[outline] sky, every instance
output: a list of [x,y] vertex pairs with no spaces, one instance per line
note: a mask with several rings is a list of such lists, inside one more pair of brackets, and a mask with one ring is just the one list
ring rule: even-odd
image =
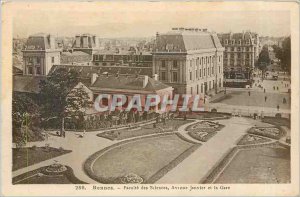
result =
[[148,37],[155,36],[156,32],[162,33],[169,31],[172,27],[199,28],[207,28],[218,33],[225,32],[240,32],[248,30],[258,33],[263,36],[286,36],[290,35],[290,12],[284,9],[266,10],[262,6],[258,6],[259,10],[253,5],[250,10],[247,6],[234,6],[231,3],[230,6],[224,6],[221,2],[208,4],[196,3],[173,3],[151,2],[119,4],[107,2],[103,3],[63,4],[51,4],[47,6],[41,6],[41,4],[23,6],[17,7],[13,15],[13,33],[14,37],[27,37],[32,34],[43,32],[44,33],[50,33],[59,36],[68,36],[72,37],[77,34],[86,33],[92,33],[104,38],[111,37]]

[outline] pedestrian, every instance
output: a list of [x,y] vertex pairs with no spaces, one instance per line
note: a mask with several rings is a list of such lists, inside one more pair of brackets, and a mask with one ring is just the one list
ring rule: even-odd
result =
[[278,112],[280,107],[278,103],[277,108]]
[[264,93],[266,93],[266,89],[264,87]]
[[279,87],[277,85],[277,90],[279,90]]
[[286,104],[286,98],[283,98],[283,104]]
[[273,86],[273,90],[275,90],[275,86]]
[[265,103],[267,100],[267,96],[265,96]]

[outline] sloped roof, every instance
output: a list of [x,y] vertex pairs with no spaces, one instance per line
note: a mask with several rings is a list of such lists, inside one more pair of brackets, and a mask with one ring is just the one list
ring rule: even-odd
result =
[[46,79],[46,76],[38,76],[20,75],[17,75],[13,76],[13,91],[20,92],[34,93],[38,93],[40,90],[39,86],[40,82],[41,81]]
[[115,74],[117,73],[122,74],[133,75],[131,74],[145,75],[152,77],[152,67],[139,67],[119,66],[108,66],[110,67],[102,66],[89,66],[69,65],[54,65],[49,72],[49,76],[50,75],[56,70],[60,68],[66,68],[72,70],[70,69],[77,71],[80,75],[81,78],[91,78],[91,77],[93,73],[102,74],[105,72],[109,73],[110,74]]
[[86,56],[90,57],[91,55],[87,53],[80,51],[74,51],[72,52],[62,52],[61,55],[64,56]]
[[209,32],[193,32],[177,31],[173,32],[173,31],[168,33],[157,36],[155,51],[159,51],[159,52],[163,51],[176,52],[186,52],[191,50],[212,49],[218,48],[222,48],[222,44],[221,46],[219,39],[216,34]]
[[90,89],[93,90],[112,89],[119,89],[123,90],[144,91],[149,91],[154,93],[159,90],[169,88],[171,87],[161,82],[155,80],[149,77],[147,85],[143,88],[143,83],[145,79],[145,76],[125,75],[117,75],[119,76],[113,75],[99,75],[96,80],[91,86]]

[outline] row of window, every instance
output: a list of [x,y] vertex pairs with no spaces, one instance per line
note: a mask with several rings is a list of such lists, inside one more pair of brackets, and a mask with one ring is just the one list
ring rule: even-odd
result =
[[[198,69],[198,70],[199,71],[195,70],[194,74],[195,72],[195,79],[198,79],[206,76],[207,75],[209,77],[213,75],[214,75],[214,69],[212,66],[211,68],[209,67],[210,68],[205,69],[207,68],[203,68],[203,72],[202,69]],[[193,80],[193,73],[194,72],[190,71],[190,80]],[[220,75],[221,72],[221,66],[218,66],[218,71]]]
[[[28,65],[41,64],[41,58],[39,57],[28,57],[25,59],[26,65]],[[51,57],[51,63],[55,63],[55,57]]]
[[201,83],[200,88],[199,87],[198,83],[195,88],[195,89],[192,87],[190,87],[190,92],[191,94],[195,94],[196,92],[196,94],[205,93],[210,90],[215,88],[217,86],[222,87],[222,82],[221,78],[220,78],[217,85],[215,82],[215,80],[210,81],[207,83]]
[[27,66],[27,74],[31,75],[35,75],[33,74],[37,75],[41,75],[42,74],[41,67],[39,66],[34,67],[32,66]]
[[[212,64],[213,58],[213,56],[208,56],[210,57],[201,57],[201,58],[199,57],[195,59],[189,61],[189,65],[192,67],[194,65],[198,66],[201,65]],[[171,62],[172,66],[172,69],[178,69],[178,65],[179,65],[177,60],[168,61],[166,60],[161,60],[161,68],[166,68],[167,64]],[[222,59],[222,56],[218,56],[218,62],[220,63]]]
[[152,61],[152,55],[95,55],[97,54],[93,55],[93,61],[116,61],[133,62]]
[[224,39],[224,44],[226,45],[230,44],[233,45],[237,45],[235,44],[241,45],[242,43],[248,45],[252,42],[251,41],[250,39],[244,40],[242,42],[241,38],[240,40],[230,40],[226,39],[225,41]]
[[[225,51],[236,51],[234,50],[239,51],[244,51],[248,52],[251,51],[251,47],[225,47]],[[256,48],[254,46],[254,52]]]
[[239,62],[236,64],[232,61],[229,62],[231,63],[224,62],[224,66],[226,67],[230,67],[228,66],[233,67],[237,67],[250,66],[250,63],[248,62],[243,62],[245,63]]
[[[225,53],[224,56],[224,58],[234,58],[235,57],[235,54],[234,53],[230,53],[230,54]],[[241,58],[243,55],[240,53],[236,53],[237,55],[236,56],[239,58]],[[251,56],[251,55],[247,53],[247,55],[246,53],[244,57],[248,58],[248,60]]]

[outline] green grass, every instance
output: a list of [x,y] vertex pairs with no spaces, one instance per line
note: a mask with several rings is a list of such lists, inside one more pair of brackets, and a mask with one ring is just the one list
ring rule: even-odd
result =
[[[173,133],[169,135],[161,135],[153,137],[146,137],[136,140],[129,141],[121,143],[119,145],[112,148],[103,153],[102,151],[91,156],[92,160],[86,166],[92,170],[87,170],[88,174],[93,178],[102,183],[118,183],[115,181],[120,179],[119,178],[128,174],[133,173],[143,178],[144,182],[151,178],[151,181],[157,180],[174,167],[185,158],[194,151],[189,151],[189,149],[200,146],[183,140]],[[184,153],[188,152],[188,154]],[[179,156],[183,155],[183,157]]]
[[[127,129],[129,128],[114,131],[110,131],[104,132],[97,134],[98,137],[101,137],[106,138],[112,140],[121,140],[135,137],[153,134],[164,132],[170,132],[175,131],[182,125],[192,122],[191,120],[183,120],[177,119],[175,120],[170,120],[166,121],[166,126],[162,123],[156,123],[156,128],[153,128],[153,124],[151,124],[143,126],[142,125],[140,129]],[[164,129],[164,131],[161,130]]]
[[60,150],[55,148],[49,147],[47,149],[43,147],[38,147],[34,148],[13,148],[12,152],[13,154],[13,171],[32,165],[49,159],[71,152],[70,150]]
[[290,183],[291,179],[290,165],[290,151],[288,148],[278,147],[259,147],[261,148],[250,149],[246,149],[240,150],[237,154],[225,169],[220,175],[214,183],[222,184],[239,183]]

